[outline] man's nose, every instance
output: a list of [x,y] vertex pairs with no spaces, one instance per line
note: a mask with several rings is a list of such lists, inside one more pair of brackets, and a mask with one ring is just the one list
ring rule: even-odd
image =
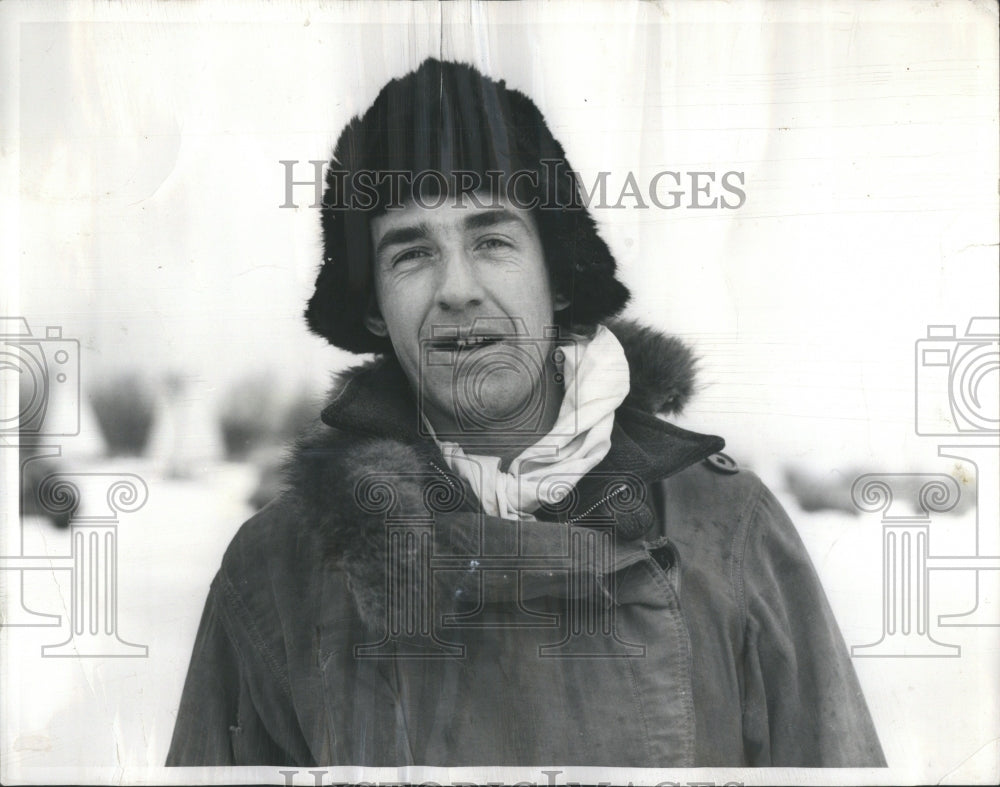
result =
[[457,311],[481,305],[485,295],[474,264],[464,250],[457,249],[447,252],[441,270],[437,296],[438,307],[443,311]]

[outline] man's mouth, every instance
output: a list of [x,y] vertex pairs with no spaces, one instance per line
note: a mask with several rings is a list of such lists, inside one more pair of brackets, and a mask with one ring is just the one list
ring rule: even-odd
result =
[[496,344],[503,341],[506,337],[498,335],[470,335],[470,336],[439,339],[432,342],[431,345],[435,350],[457,351],[477,349]]

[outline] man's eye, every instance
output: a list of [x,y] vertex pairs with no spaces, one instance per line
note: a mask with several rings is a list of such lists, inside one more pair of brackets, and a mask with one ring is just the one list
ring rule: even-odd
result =
[[403,252],[394,258],[392,262],[393,266],[401,263],[418,259],[428,255],[427,249],[411,249]]
[[488,250],[491,250],[503,248],[508,248],[512,245],[510,243],[500,238],[488,238],[483,240],[478,244],[477,248]]

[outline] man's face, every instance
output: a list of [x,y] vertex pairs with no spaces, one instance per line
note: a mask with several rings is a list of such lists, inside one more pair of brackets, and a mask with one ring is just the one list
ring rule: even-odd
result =
[[548,411],[562,394],[552,361],[551,327],[554,323],[554,304],[538,231],[531,213],[502,202],[483,207],[449,198],[440,208],[425,208],[413,203],[380,216],[372,224],[375,290],[380,314],[369,317],[368,328],[380,335],[388,334],[397,357],[423,407],[423,411],[437,431],[454,434],[524,428],[539,405]]

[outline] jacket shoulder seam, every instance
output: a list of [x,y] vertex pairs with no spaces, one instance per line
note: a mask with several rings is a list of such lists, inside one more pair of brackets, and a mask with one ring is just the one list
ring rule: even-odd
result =
[[[230,611],[242,626],[253,646],[260,655],[263,661],[287,697],[291,698],[291,687],[287,673],[283,670],[264,640],[252,616],[223,567],[219,572],[216,580]],[[240,655],[240,659],[245,658],[240,650],[239,644],[227,629],[227,634],[233,643],[234,648]]]
[[731,582],[740,617],[740,628],[745,634],[748,623],[749,614],[745,586],[745,571],[746,555],[753,526],[757,520],[759,508],[763,497],[763,485],[758,479],[754,486],[753,493],[749,495],[739,517],[737,527],[733,537],[731,576]]
[[[731,582],[736,601],[740,624],[739,629],[742,634],[741,652],[745,651],[746,643],[749,639],[748,632],[749,616],[744,577],[745,563],[751,529],[755,521],[763,495],[763,484],[757,479],[753,494],[749,495],[740,515],[733,541],[731,575]],[[743,689],[740,693],[740,710],[741,718],[745,718],[746,712],[745,678]]]

